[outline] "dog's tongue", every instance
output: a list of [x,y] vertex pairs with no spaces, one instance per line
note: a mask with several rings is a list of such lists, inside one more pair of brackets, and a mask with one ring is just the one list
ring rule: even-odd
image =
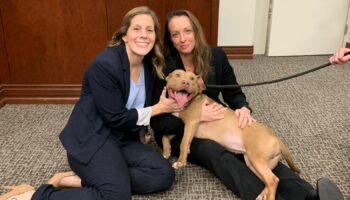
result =
[[175,93],[174,97],[177,102],[181,107],[185,105],[186,104],[188,100],[187,95],[186,93],[178,92],[176,93]]

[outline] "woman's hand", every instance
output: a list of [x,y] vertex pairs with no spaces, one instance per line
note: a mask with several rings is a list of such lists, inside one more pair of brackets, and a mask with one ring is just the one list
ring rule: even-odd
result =
[[331,62],[333,64],[342,64],[350,60],[350,55],[344,56],[345,53],[350,52],[350,49],[348,48],[340,48],[333,56],[329,58],[329,62]]
[[170,113],[182,111],[183,107],[179,106],[177,102],[174,99],[170,98],[166,98],[166,89],[165,86],[162,92],[158,103],[153,106],[152,107],[152,116],[153,116],[164,113]]
[[239,126],[240,128],[244,128],[246,125],[251,126],[253,122],[257,122],[256,121],[251,115],[251,111],[247,108],[245,107],[241,107],[243,108],[237,109],[236,108],[235,113],[239,120]]
[[202,104],[201,114],[200,121],[203,122],[207,122],[222,119],[224,118],[224,112],[227,108],[220,104],[215,102],[211,103],[210,104],[208,100],[205,100]]

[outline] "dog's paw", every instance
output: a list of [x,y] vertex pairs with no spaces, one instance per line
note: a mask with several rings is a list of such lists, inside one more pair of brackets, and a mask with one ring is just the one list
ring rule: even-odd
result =
[[265,189],[260,193],[256,199],[257,200],[267,200],[267,192],[268,192],[267,188],[263,188]]
[[186,162],[180,162],[176,161],[178,162],[174,162],[172,166],[174,169],[178,169],[183,167],[186,166]]
[[257,200],[266,200],[267,197],[266,194],[262,195],[261,193],[256,199]]
[[171,153],[169,152],[163,152],[163,154],[162,154],[165,159],[169,159],[171,155]]

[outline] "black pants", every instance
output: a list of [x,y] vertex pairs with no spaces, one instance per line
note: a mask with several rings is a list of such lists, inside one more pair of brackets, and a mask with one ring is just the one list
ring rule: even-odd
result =
[[166,190],[171,186],[175,178],[175,174],[169,162],[166,160],[157,152],[150,147],[134,140],[126,139],[116,139],[112,135],[97,153],[96,153],[88,164],[84,164],[68,155],[68,160],[71,168],[82,180],[82,188],[68,189],[61,189],[55,188],[51,185],[42,185],[36,192],[32,198],[34,200],[76,200],[80,199],[89,200],[131,200],[131,194],[142,194]]
[[[263,183],[246,165],[242,155],[233,154],[214,141],[194,138],[191,144],[188,160],[192,162],[208,169],[222,181],[224,185],[236,194],[243,200],[255,200],[257,196],[261,193],[264,187]],[[300,177],[286,166],[279,162],[277,166],[273,171],[280,181],[278,186],[276,200],[304,200],[309,192],[313,189],[311,185]],[[161,115],[152,119],[152,125],[158,145],[162,146],[161,139],[163,134],[176,134],[176,136],[171,142],[173,155],[179,155],[179,148],[183,132],[183,124],[180,119],[169,115]]]

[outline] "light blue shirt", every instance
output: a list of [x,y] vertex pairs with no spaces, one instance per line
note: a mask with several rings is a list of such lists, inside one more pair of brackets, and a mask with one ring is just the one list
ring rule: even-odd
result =
[[126,108],[130,110],[130,109],[134,108],[137,110],[138,114],[138,120],[136,124],[140,126],[145,126],[149,125],[151,116],[151,107],[148,107],[144,108],[144,107],[146,99],[145,80],[144,69],[142,66],[142,71],[141,71],[139,79],[136,83],[132,80],[130,78],[130,90],[128,100],[126,106]]
[[142,68],[139,79],[136,83],[131,79],[130,80],[130,91],[127,104],[126,103],[126,107],[127,109],[136,108],[142,108],[144,107],[146,95],[145,90],[145,84],[144,73],[144,69]]

